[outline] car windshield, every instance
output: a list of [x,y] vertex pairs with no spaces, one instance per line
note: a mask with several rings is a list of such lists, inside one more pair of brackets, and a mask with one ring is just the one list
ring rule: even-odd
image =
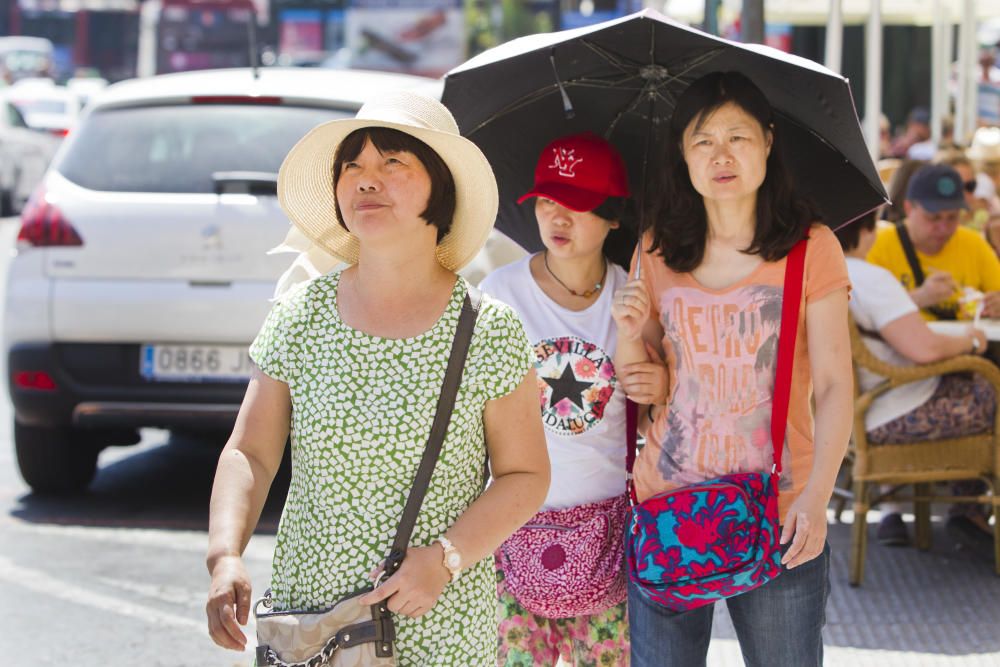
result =
[[207,105],[144,107],[95,111],[76,132],[76,137],[56,169],[69,180],[83,187],[99,191],[189,193],[214,193],[213,173],[239,171],[277,173],[283,159],[294,144],[311,129],[324,121],[351,116],[354,112],[278,105],[213,104]]

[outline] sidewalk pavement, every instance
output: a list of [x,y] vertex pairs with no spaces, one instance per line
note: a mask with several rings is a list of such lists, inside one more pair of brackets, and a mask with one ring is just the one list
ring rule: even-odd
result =
[[[852,512],[845,510],[842,524],[830,523],[829,534],[832,556],[830,578],[832,587],[824,633],[826,667],[977,667],[1000,666],[1000,578],[993,573],[992,561],[979,554],[957,549],[944,530],[943,507],[934,507],[933,546],[926,553],[911,547],[883,547],[874,540],[879,513],[869,512],[869,540],[864,581],[860,587],[852,588],[847,583]],[[743,664],[735,634],[724,605],[717,605],[708,664],[713,667],[737,667]],[[913,528],[911,516],[905,517],[912,536]]]

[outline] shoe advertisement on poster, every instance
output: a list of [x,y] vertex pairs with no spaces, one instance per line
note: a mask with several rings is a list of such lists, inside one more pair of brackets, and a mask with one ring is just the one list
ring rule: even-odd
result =
[[345,28],[346,44],[353,54],[352,67],[394,71],[437,77],[464,61],[466,55],[464,14],[459,0],[353,0],[347,13]]

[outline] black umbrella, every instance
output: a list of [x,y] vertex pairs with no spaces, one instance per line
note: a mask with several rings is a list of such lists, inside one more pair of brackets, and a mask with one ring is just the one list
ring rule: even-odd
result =
[[786,160],[798,188],[818,205],[827,224],[836,229],[888,200],[865,144],[847,79],[811,61],[761,45],[733,43],[672,21],[658,12],[648,9],[622,18],[582,28],[519,38],[482,53],[446,74],[442,100],[455,116],[462,134],[476,143],[490,160],[499,182],[500,204],[497,227],[529,251],[542,248],[531,204],[516,205],[516,199],[531,188],[535,163],[542,148],[557,136],[589,130],[602,135],[618,147],[628,163],[633,193],[641,197],[646,173],[656,162],[676,98],[692,81],[711,71],[741,71],[759,86],[776,110],[776,132],[781,134]]

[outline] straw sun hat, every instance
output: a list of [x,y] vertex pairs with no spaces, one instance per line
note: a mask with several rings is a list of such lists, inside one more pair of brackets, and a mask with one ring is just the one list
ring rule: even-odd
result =
[[358,262],[359,240],[339,224],[336,216],[333,165],[337,147],[352,131],[369,127],[381,127],[399,130],[424,142],[441,157],[451,172],[456,187],[456,208],[451,230],[437,246],[437,258],[446,269],[457,271],[472,260],[485,243],[494,224],[498,207],[498,193],[494,174],[486,158],[475,144],[460,136],[456,121],[446,107],[436,100],[410,92],[401,91],[379,96],[364,104],[353,119],[334,120],[320,125],[309,132],[292,148],[280,168],[278,180],[279,203],[299,233],[338,260],[349,263]]
[[972,160],[986,162],[995,162],[1000,161],[1000,127],[982,127],[976,130],[970,147],[967,151],[967,157]]

